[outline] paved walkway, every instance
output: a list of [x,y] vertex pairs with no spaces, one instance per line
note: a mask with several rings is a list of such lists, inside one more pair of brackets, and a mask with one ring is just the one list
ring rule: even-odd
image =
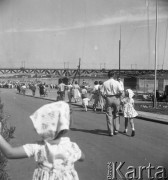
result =
[[[165,124],[168,124],[168,115],[165,115],[153,113],[140,111],[137,111],[139,115],[138,114],[138,118],[149,121]],[[54,101],[55,101],[57,96],[56,90],[51,90],[48,94],[48,96],[44,97],[45,96],[40,97],[39,93],[36,93],[35,97],[33,98],[40,98],[49,100]],[[26,93],[27,96],[31,96],[32,98],[32,92],[29,90],[27,90]],[[81,106],[82,102],[80,101],[77,103],[73,103],[72,101],[72,104],[77,106]],[[67,96],[66,95],[65,99],[68,100]],[[88,108],[92,108],[91,104]]]

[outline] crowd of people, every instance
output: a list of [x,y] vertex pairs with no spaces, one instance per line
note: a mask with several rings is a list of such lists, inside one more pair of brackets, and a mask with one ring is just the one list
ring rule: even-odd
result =
[[130,122],[132,130],[132,136],[136,135],[135,134],[135,129],[133,121],[133,118],[137,116],[137,114],[134,108],[134,102],[133,98],[134,94],[132,90],[128,89],[124,91],[124,85],[120,77],[116,77],[113,71],[109,71],[108,75],[109,79],[105,82],[96,80],[94,83],[93,87],[91,87],[87,84],[85,80],[79,85],[77,80],[73,84],[69,80],[66,85],[61,78],[58,85],[48,84],[40,82],[30,82],[26,83],[22,82],[16,82],[2,83],[5,84],[12,84],[12,87],[17,88],[18,93],[25,95],[28,88],[32,91],[32,96],[35,96],[37,89],[40,96],[47,96],[49,92],[48,91],[55,88],[57,93],[56,97],[56,101],[65,101],[66,93],[68,98],[68,103],[77,103],[82,102],[83,109],[87,112],[88,110],[88,105],[92,106],[93,111],[96,112],[99,107],[101,112],[106,112],[106,116],[108,131],[108,135],[112,136],[118,133],[120,127],[119,118],[119,114],[123,114],[125,118],[125,129],[124,133],[127,133],[128,129],[128,122]]
[[130,123],[132,131],[131,136],[135,136],[135,130],[133,118],[137,116],[138,114],[134,108],[134,98],[133,100],[134,92],[130,89],[126,89],[124,92],[124,85],[120,77],[116,78],[116,76],[113,71],[109,71],[108,75],[109,79],[108,80],[104,82],[100,81],[96,81],[94,82],[94,86],[90,89],[84,80],[80,86],[77,81],[72,85],[69,81],[68,85],[66,85],[61,80],[59,85],[58,86],[58,99],[56,100],[65,100],[65,92],[67,89],[68,95],[69,103],[71,103],[73,98],[75,103],[79,102],[80,97],[82,100],[82,105],[85,111],[89,110],[88,109],[89,102],[93,102],[89,104],[92,105],[93,111],[97,111],[97,108],[100,107],[101,111],[106,113],[106,116],[108,131],[109,136],[112,136],[118,133],[120,127],[119,118],[120,114],[124,114],[123,115],[125,119],[125,128],[124,133],[127,133],[128,129],[128,122]]
[[[73,117],[72,119],[70,105],[73,97],[75,102],[78,102],[80,97],[82,100],[82,104],[86,112],[90,99],[93,99],[93,111],[96,111],[99,103],[102,112],[105,111],[106,117],[108,135],[112,136],[118,133],[120,124],[119,121],[120,111],[122,109],[125,120],[125,128],[124,133],[128,133],[128,123],[130,123],[132,131],[131,136],[135,136],[135,130],[133,118],[138,115],[134,107],[134,98],[133,100],[134,92],[130,89],[126,89],[124,92],[124,87],[120,78],[116,79],[113,71],[109,71],[108,74],[109,79],[104,82],[100,81],[94,81],[94,86],[90,91],[85,81],[79,86],[77,81],[72,85],[69,81],[67,85],[61,80],[58,86],[57,94],[58,94],[56,102],[47,104],[36,110],[30,117],[37,133],[41,137],[42,141],[34,144],[27,144],[17,147],[11,146],[0,134],[0,150],[8,159],[16,159],[34,157],[37,164],[33,176],[33,180],[47,180],[64,179],[79,180],[78,175],[74,167],[74,163],[78,161],[82,161],[85,159],[85,155],[76,143],[71,141],[69,135],[69,131],[72,125]],[[39,83],[39,92],[44,93],[45,89],[45,84]],[[35,93],[36,89],[36,85],[32,82],[28,87]],[[69,104],[65,102],[65,91],[67,91],[69,100]],[[22,83],[21,90],[26,89],[26,85]],[[88,90],[91,95],[89,99],[88,95]]]

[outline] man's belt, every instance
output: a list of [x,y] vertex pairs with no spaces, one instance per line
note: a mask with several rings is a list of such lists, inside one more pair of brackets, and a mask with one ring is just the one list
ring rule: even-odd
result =
[[114,97],[119,96],[117,94],[115,95],[104,95],[107,97]]

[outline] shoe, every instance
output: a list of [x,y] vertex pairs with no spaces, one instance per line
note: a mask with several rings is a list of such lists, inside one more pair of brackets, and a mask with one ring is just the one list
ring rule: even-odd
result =
[[109,136],[113,136],[113,133],[110,133]]
[[126,134],[128,132],[125,130],[122,132]]
[[116,131],[115,129],[114,134],[117,135],[118,133],[117,129]]
[[132,134],[131,135],[132,137],[135,136],[135,130],[132,130]]

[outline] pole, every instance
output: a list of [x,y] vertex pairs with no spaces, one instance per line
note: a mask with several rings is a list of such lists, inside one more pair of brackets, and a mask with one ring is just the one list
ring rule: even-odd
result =
[[79,58],[79,63],[78,70],[79,76],[78,83],[80,86],[80,68],[81,62],[81,58]]
[[119,76],[120,78],[120,73],[121,59],[121,24],[120,26],[120,33],[119,46]]
[[121,44],[121,40],[119,40],[119,78],[120,76],[120,60],[121,62],[120,57],[120,52]]
[[153,104],[155,109],[157,106],[156,90],[157,83],[156,85],[157,77],[157,52],[158,48],[157,50],[157,45],[158,41],[157,43],[158,39],[158,21],[157,23],[158,19],[158,1],[156,0],[156,17],[155,32],[155,73],[154,88],[154,100]]

